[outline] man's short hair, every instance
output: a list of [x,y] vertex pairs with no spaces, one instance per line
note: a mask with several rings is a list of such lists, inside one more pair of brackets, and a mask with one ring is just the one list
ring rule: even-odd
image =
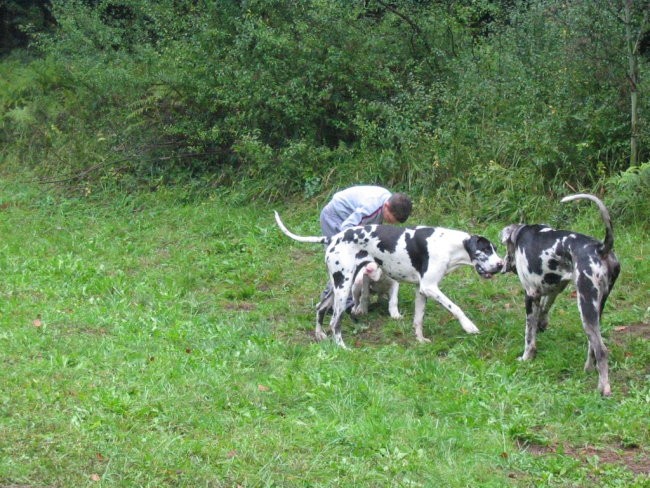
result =
[[388,199],[390,210],[393,215],[400,223],[404,223],[408,218],[411,212],[412,208],[412,203],[410,198],[406,194],[400,193],[395,193]]

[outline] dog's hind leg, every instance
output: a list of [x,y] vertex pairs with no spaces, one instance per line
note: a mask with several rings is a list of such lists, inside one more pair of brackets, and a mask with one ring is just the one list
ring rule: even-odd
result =
[[333,307],[333,312],[330,325],[335,343],[342,348],[347,349],[347,347],[342,339],[341,326],[342,319],[346,309],[348,297],[351,291],[351,283],[348,282],[343,284],[340,288],[334,288]]
[[328,285],[327,289],[324,291],[320,301],[317,306],[315,337],[318,342],[327,338],[327,334],[323,331],[322,327],[324,320],[325,315],[330,311],[331,311],[334,297],[334,293],[331,285]]
[[599,375],[598,389],[604,397],[611,395],[611,389],[608,374],[608,351],[602,339],[600,328],[600,303],[603,297],[595,288],[591,288],[587,293],[578,293],[578,306],[581,316],[584,330],[588,338],[588,351],[584,369],[587,371],[593,370],[595,365]]
[[533,359],[536,354],[536,334],[540,323],[541,305],[542,297],[538,296],[534,296],[526,294],[525,301],[526,317],[525,345],[523,354],[519,359],[523,361]]

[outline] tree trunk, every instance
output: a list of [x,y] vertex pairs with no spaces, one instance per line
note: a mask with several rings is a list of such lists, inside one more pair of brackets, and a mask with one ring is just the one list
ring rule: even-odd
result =
[[634,37],[632,31],[632,8],[633,0],[625,0],[624,7],[627,51],[629,68],[628,75],[630,87],[630,121],[631,125],[630,154],[630,166],[636,166],[638,162],[638,99],[637,85],[638,81],[638,62],[637,58],[638,52],[638,42]]

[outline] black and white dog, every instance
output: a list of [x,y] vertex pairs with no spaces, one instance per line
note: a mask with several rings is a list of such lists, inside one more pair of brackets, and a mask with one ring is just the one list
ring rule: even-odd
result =
[[582,234],[564,230],[556,230],[544,225],[530,225],[512,224],[501,230],[501,239],[508,249],[503,272],[511,271],[516,272],[525,291],[526,325],[524,352],[520,359],[527,360],[533,358],[536,352],[536,332],[546,330],[548,322],[548,312],[558,294],[573,280],[576,288],[578,307],[589,344],[585,370],[591,370],[596,365],[599,375],[598,390],[605,396],[609,396],[611,392],[608,376],[607,350],[602,339],[600,329],[600,319],[607,298],[620,272],[620,265],[613,251],[613,232],[609,212],[601,200],[590,194],[577,194],[562,198],[562,203],[583,198],[596,202],[606,229],[604,242]]
[[[329,238],[324,236],[299,236],[288,231],[275,211],[276,222],[285,235],[300,242],[322,243],[327,246],[325,259],[334,293],[333,302],[333,312],[330,325],[335,342],[345,348],[341,333],[341,321],[356,275],[373,261],[393,280],[419,284],[414,316],[414,327],[417,341],[428,342],[422,331],[423,319],[427,297],[432,297],[457,318],[467,333],[479,333],[478,329],[459,307],[441,292],[438,285],[444,276],[461,265],[473,265],[481,277],[489,278],[503,268],[503,260],[498,256],[492,243],[487,238],[452,229],[419,226],[414,228],[406,228],[387,225],[372,225],[349,228]],[[317,319],[316,338],[320,340],[327,337]]]

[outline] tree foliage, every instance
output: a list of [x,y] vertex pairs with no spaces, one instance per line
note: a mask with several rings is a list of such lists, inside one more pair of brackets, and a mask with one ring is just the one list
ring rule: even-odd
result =
[[[430,196],[442,188],[465,192],[478,200],[511,191],[513,201],[492,210],[496,215],[515,214],[517,193],[544,195],[567,188],[592,187],[628,168],[630,153],[630,90],[625,26],[621,22],[625,0],[579,0],[571,3],[552,0],[465,0],[454,2],[415,0],[253,0],[206,2],[167,0],[53,0],[51,14],[56,23],[56,31],[32,30],[28,64],[14,53],[3,59],[0,98],[4,114],[0,131],[7,159],[61,179],[153,185],[178,178],[206,179],[225,188],[246,187],[249,195],[274,198],[302,192],[310,195],[355,182],[375,182]],[[640,160],[648,160],[647,90],[647,59],[643,51],[647,2],[638,2],[632,13],[639,42],[636,54],[639,117],[636,129]]]

